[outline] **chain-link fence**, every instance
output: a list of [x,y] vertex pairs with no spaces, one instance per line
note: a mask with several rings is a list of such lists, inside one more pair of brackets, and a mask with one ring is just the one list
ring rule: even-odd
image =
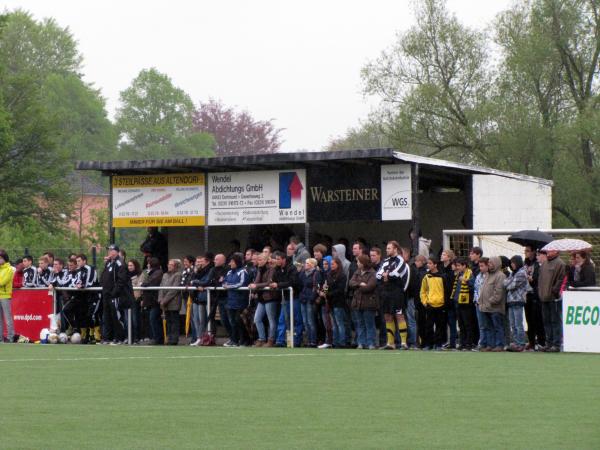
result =
[[[443,230],[443,236],[444,248],[452,249],[457,256],[468,257],[469,251],[473,246],[478,246],[482,248],[485,255],[502,255],[510,257],[516,254],[523,254],[523,247],[517,244],[508,241],[508,237],[521,230],[486,230],[482,231],[474,230]],[[590,255],[595,264],[596,276],[597,284],[600,285],[600,229],[556,229],[554,230],[539,230],[552,235],[556,239],[568,238],[584,240],[592,245]],[[569,262],[569,254],[565,252],[561,254],[561,258],[567,263]]]

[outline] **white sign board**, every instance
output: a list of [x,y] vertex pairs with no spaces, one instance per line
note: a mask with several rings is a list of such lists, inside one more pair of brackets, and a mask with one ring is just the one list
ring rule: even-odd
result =
[[159,226],[163,227],[184,226],[203,226],[205,222],[205,176],[201,173],[180,174],[121,176],[114,176],[112,180],[112,203],[113,227],[138,227]]
[[412,196],[411,173],[411,168],[410,164],[396,164],[392,165],[381,165],[381,201],[382,221],[399,220],[412,220]]
[[581,352],[600,353],[600,291],[565,291],[563,294],[563,343],[564,351],[569,352]]
[[215,173],[208,174],[208,226],[268,224],[306,223],[306,174],[304,169],[298,170],[237,172]]

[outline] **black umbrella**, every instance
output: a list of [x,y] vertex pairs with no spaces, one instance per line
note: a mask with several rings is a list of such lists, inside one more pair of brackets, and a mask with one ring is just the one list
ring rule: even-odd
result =
[[554,237],[549,234],[542,232],[538,230],[523,230],[511,235],[507,240],[523,246],[531,246],[535,248],[540,248],[553,241]]

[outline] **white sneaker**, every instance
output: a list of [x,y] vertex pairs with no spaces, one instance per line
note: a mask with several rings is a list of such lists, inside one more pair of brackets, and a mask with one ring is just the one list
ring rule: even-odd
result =
[[318,346],[319,349],[326,349],[331,347],[331,345],[327,343],[325,343],[323,344]]
[[196,339],[198,340],[190,344],[190,346],[199,346],[201,342],[201,340],[200,339]]

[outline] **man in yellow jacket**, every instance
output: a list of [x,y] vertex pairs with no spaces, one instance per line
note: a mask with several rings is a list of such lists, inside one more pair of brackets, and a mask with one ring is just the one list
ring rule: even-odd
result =
[[447,281],[442,273],[438,272],[438,260],[432,257],[427,260],[428,273],[423,277],[420,293],[421,301],[425,308],[426,312],[426,344],[425,348],[437,350],[441,349],[444,341],[444,329],[446,325],[446,313],[444,308],[446,299],[446,287]]
[[13,318],[11,310],[11,302],[14,271],[9,262],[9,258],[5,250],[0,249],[0,344],[3,340],[3,331],[4,321],[6,321],[7,327],[7,334],[8,342],[13,342],[14,332]]

